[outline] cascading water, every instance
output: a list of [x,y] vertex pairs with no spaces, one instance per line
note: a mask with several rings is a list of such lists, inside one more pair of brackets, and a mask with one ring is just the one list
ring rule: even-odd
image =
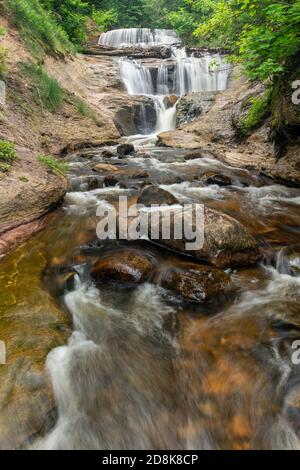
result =
[[[176,106],[167,106],[165,99],[169,93],[162,93],[164,87],[160,85],[160,92],[158,95],[156,92],[150,70],[134,61],[131,61],[127,59],[120,60],[121,75],[127,91],[130,95],[144,95],[152,99],[157,117],[154,132],[161,132],[175,129],[176,125]],[[165,92],[167,90],[165,84]]]
[[167,45],[180,44],[181,40],[175,32],[171,30],[160,30],[156,29],[152,30],[147,28],[131,28],[127,29],[120,29],[114,30],[104,33],[100,36],[99,43],[101,45],[115,47],[126,46],[124,47],[140,46],[142,47],[154,45]]
[[[176,105],[173,100],[169,101],[165,97],[172,95],[183,96],[189,93],[222,91],[227,88],[231,67],[220,54],[206,54],[202,57],[189,57],[185,48],[172,46],[172,60],[163,60],[159,66],[150,67],[140,62],[124,58],[120,60],[120,66],[121,76],[127,92],[131,95],[143,95],[152,99],[156,113],[156,124],[153,132],[161,132],[176,129]],[[166,30],[153,32],[149,30],[133,30],[112,31],[100,37],[100,43],[116,47],[121,44],[127,46],[131,46],[135,44],[146,46],[153,43],[157,45],[163,42],[167,43],[166,38],[177,38],[176,34]],[[145,133],[149,133],[149,126],[145,125]],[[142,111],[141,115],[146,115]]]

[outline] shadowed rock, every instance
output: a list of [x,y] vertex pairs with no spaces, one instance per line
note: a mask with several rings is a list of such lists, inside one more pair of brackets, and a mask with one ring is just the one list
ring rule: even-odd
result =
[[191,263],[187,263],[177,267],[172,267],[162,274],[161,284],[162,286],[172,291],[187,301],[197,302],[201,302],[214,300],[217,296],[226,292],[230,284],[230,277],[221,270],[214,268]]
[[154,265],[152,258],[139,252],[138,250],[125,249],[109,254],[100,260],[92,267],[91,274],[92,278],[96,281],[105,282],[113,281],[128,284],[139,284],[147,281],[151,275]]
[[167,191],[156,186],[149,186],[144,189],[139,196],[137,202],[138,204],[142,204],[148,207],[155,204],[162,205],[172,205],[179,204],[178,200],[172,194]]
[[132,144],[128,144],[122,144],[117,147],[117,153],[121,156],[129,155],[135,151],[134,145]]
[[[205,207],[204,212],[204,245],[200,248],[187,250],[187,244],[194,240],[188,240],[185,235],[180,239],[175,239],[174,234],[174,224],[181,225],[182,216],[186,220],[184,234],[187,233],[187,227],[190,233],[196,231],[195,216],[195,208],[192,218],[185,208],[170,208],[171,215],[170,230],[171,237],[164,240],[161,236],[162,214],[160,214],[159,220],[150,225],[148,233],[149,239],[172,250],[192,256],[210,263],[221,268],[233,266],[241,266],[253,264],[258,261],[261,257],[257,242],[241,223],[227,215]],[[153,238],[153,232],[159,234],[159,239]]]

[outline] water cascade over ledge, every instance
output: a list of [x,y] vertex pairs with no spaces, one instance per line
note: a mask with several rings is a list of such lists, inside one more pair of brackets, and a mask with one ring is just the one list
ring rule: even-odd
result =
[[119,29],[110,31],[102,34],[99,40],[99,45],[114,47],[128,46],[126,47],[135,46],[139,46],[144,47],[154,45],[167,45],[180,44],[181,40],[175,32],[171,30],[162,30],[156,29],[152,30],[147,28],[131,28],[127,29]]
[[[150,45],[160,46],[162,44],[169,44],[172,52],[171,59],[160,60],[159,64],[144,63],[140,61],[132,60],[127,57],[120,58],[120,71],[122,80],[128,94],[146,96],[152,100],[156,114],[156,123],[153,130],[154,133],[172,130],[176,128],[176,100],[167,98],[171,96],[180,97],[190,93],[223,91],[227,88],[231,67],[220,54],[211,54],[207,53],[200,57],[189,56],[185,48],[180,45],[176,33],[166,30],[156,31],[130,29],[112,31],[101,35],[99,43],[116,47],[121,46],[130,48],[134,46],[146,47]],[[149,123],[145,123],[143,133],[149,134]],[[145,118],[146,112],[142,110],[140,114]],[[178,44],[172,45],[172,40]]]

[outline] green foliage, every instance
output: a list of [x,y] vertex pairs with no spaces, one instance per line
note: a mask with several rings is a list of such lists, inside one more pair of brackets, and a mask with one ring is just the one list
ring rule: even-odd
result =
[[25,76],[31,81],[33,88],[34,97],[36,102],[41,105],[43,110],[47,110],[51,112],[56,112],[60,110],[63,105],[65,97],[64,92],[58,82],[47,74],[41,66],[35,64],[25,63],[20,64],[21,70]]
[[60,160],[57,159],[52,156],[48,155],[40,155],[36,158],[40,163],[50,169],[54,174],[64,176],[65,174],[68,170],[69,166],[67,162]]
[[97,122],[97,117],[94,111],[88,106],[86,102],[79,97],[75,97],[74,102],[74,104],[79,114],[84,117],[87,117]]
[[31,52],[36,55],[40,55],[42,51],[56,55],[57,54],[63,54],[69,51],[74,50],[63,28],[58,25],[53,17],[50,13],[46,12],[38,0],[5,0],[5,7],[14,14],[14,19],[16,24],[20,30]]
[[92,18],[98,27],[100,31],[107,31],[118,23],[118,13],[116,9],[117,8],[111,8],[107,10],[98,10],[94,7],[93,6],[92,13]]
[[242,134],[246,135],[261,125],[264,120],[270,113],[270,105],[271,93],[268,89],[263,95],[258,97],[252,98],[250,100],[251,105],[246,115],[240,122],[240,129]]
[[299,0],[286,1],[282,0],[217,0],[215,4],[214,11],[208,20],[200,24],[195,33],[197,37],[201,37],[209,41],[219,41],[220,45],[224,45],[233,51],[236,60],[242,60],[247,73],[250,78],[262,80],[270,79],[274,80],[284,72],[287,61],[298,53],[300,49],[300,4]]
[[72,42],[77,45],[82,44],[86,40],[87,28],[87,20],[90,10],[89,2],[83,2],[80,0],[40,0],[47,10],[51,11],[55,16],[56,20],[65,31]]
[[1,163],[0,161],[0,172],[3,173],[9,173],[11,171],[12,167],[10,164],[6,163]]
[[5,140],[0,140],[0,160],[1,162],[12,163],[17,157],[15,147],[13,143],[9,141]]

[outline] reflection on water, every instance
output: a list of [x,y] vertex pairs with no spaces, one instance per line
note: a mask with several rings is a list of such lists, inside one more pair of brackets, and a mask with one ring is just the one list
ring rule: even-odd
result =
[[[265,253],[265,263],[259,266],[229,271],[237,292],[233,298],[213,306],[184,304],[170,293],[150,283],[134,289],[125,289],[115,285],[94,286],[89,276],[89,267],[103,249],[118,249],[118,243],[95,244],[96,206],[114,204],[123,189],[117,187],[69,192],[65,206],[47,229],[34,237],[0,264],[0,277],[5,288],[1,293],[1,320],[6,322],[7,331],[23,326],[21,313],[31,308],[40,312],[53,302],[56,308],[71,314],[74,330],[66,345],[50,347],[46,365],[53,385],[59,416],[54,427],[32,443],[33,448],[52,449],[200,449],[299,448],[299,409],[292,398],[300,383],[299,367],[291,362],[293,341],[300,338],[300,290],[299,263],[300,190],[272,184],[244,170],[231,169],[211,159],[185,160],[185,154],[154,149],[150,158],[141,154],[136,157],[122,159],[122,166],[145,167],[152,178],[176,196],[181,202],[202,201],[239,219],[258,237]],[[227,174],[233,183],[229,186],[207,185],[202,180],[203,173],[214,170]],[[148,250],[156,257],[159,267],[179,263],[176,255],[142,244],[139,249]],[[76,176],[78,167],[89,173],[91,160],[85,157],[72,167]],[[139,188],[124,191],[134,200]],[[186,182],[173,183],[170,178],[183,176]],[[30,336],[31,323],[22,331],[25,338]],[[100,152],[92,157],[96,161],[103,161]],[[72,283],[64,283],[71,272]],[[14,321],[17,314],[20,323]]]

